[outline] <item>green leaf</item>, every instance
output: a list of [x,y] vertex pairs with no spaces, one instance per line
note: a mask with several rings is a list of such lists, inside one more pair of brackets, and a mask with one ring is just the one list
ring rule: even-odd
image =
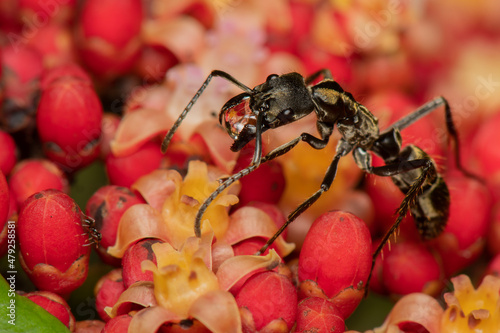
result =
[[70,332],[68,328],[55,317],[45,310],[27,298],[19,295],[11,291],[9,285],[5,279],[1,277],[0,282],[0,332],[29,332],[46,333]]

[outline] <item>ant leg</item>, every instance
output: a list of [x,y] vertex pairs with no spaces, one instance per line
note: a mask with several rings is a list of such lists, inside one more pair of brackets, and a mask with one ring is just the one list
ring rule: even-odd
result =
[[321,69],[305,78],[305,81],[306,85],[309,85],[321,75],[325,78],[328,79],[333,79],[333,77],[330,70],[325,68],[323,69]]
[[227,80],[240,88],[246,92],[251,93],[253,89],[251,89],[233,77],[229,74],[223,71],[217,70],[213,70],[208,76],[191,100],[187,105],[169,131],[164,138],[162,143],[161,148],[162,153],[165,153],[172,138],[177,129],[186,116],[187,114],[211,81],[213,77],[220,77]]
[[286,228],[293,221],[301,214],[306,210],[315,202],[316,202],[323,193],[329,190],[330,187],[333,182],[336,175],[338,163],[341,157],[345,156],[347,154],[352,150],[352,146],[342,139],[337,146],[337,150],[332,162],[327,170],[323,180],[319,189],[312,195],[296,208],[293,212],[289,214],[287,220],[273,236],[266,243],[255,255],[259,255],[263,253],[276,239]]
[[391,125],[388,130],[395,129],[401,130],[409,126],[424,116],[432,112],[441,106],[444,106],[445,114],[445,118],[447,130],[454,144],[454,149],[455,163],[458,170],[468,177],[473,178],[483,183],[485,180],[464,168],[461,162],[460,153],[460,146],[458,132],[456,129],[448,101],[443,97],[438,97],[433,100],[425,104],[416,110]]
[[304,141],[312,147],[316,149],[321,149],[325,147],[328,142],[329,137],[322,139],[317,138],[308,133],[302,133],[300,136],[274,149],[265,156],[261,158],[260,163],[252,164],[233,175],[225,179],[219,186],[203,203],[200,207],[195,218],[194,229],[195,234],[197,237],[201,237],[201,220],[203,215],[213,200],[223,191],[235,182],[253,171],[261,164],[285,154],[295,147],[299,142]]

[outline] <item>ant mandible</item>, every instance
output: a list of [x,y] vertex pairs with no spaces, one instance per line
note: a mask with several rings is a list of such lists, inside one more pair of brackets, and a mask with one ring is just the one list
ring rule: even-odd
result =
[[[164,138],[161,150],[165,152],[175,132],[194,104],[214,77],[220,77],[234,84],[244,91],[231,99],[223,106],[219,115],[219,120],[234,141],[230,149],[236,153],[255,138],[255,149],[251,164],[237,173],[225,179],[215,191],[201,205],[195,219],[194,233],[199,237],[202,216],[212,201],[226,188],[255,169],[262,163],[269,161],[290,151],[302,140],[315,149],[325,148],[336,125],[341,135],[332,161],[318,190],[288,215],[287,221],[265,245],[256,254],[262,254],[275,240],[287,226],[316,201],[323,193],[329,189],[335,177],[339,160],[351,152],[358,167],[368,173],[380,176],[389,176],[405,195],[397,213],[398,217],[373,254],[372,271],[376,258],[410,209],[413,215],[420,235],[425,241],[436,237],[445,229],[449,213],[449,192],[445,182],[438,172],[435,163],[428,154],[415,145],[402,146],[402,139],[400,131],[441,106],[444,106],[447,131],[454,142],[455,164],[467,176],[476,177],[465,170],[460,162],[458,133],[453,122],[450,108],[446,99],[439,97],[425,104],[410,114],[392,124],[392,125],[380,134],[376,117],[364,106],[359,103],[334,80],[329,70],[323,69],[305,78],[296,72],[280,75],[273,74],[268,76],[265,82],[251,89],[224,71],[215,70],[211,72]],[[308,133],[302,133],[296,138],[274,149],[266,155],[262,157],[262,134],[269,129],[273,129],[296,121],[315,111],[320,139]],[[385,166],[373,167],[370,151],[384,159]],[[311,84],[322,75],[324,79],[316,84]]]

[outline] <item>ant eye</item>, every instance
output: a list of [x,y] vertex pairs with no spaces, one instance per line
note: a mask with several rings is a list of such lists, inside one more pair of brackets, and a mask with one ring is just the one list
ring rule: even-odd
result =
[[256,124],[256,117],[249,105],[250,103],[250,96],[244,96],[242,99],[241,96],[236,96],[241,98],[237,98],[236,103],[228,103],[222,108],[220,118],[221,125],[223,125],[227,132],[233,139],[237,139],[240,133],[244,128],[248,124],[255,126]]
[[270,81],[278,77],[278,75],[276,74],[272,74],[268,76],[266,80],[266,81]]

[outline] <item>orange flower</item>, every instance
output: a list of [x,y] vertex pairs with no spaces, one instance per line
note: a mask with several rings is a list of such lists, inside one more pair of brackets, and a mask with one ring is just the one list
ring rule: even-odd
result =
[[464,275],[460,275],[451,279],[454,287],[454,293],[445,293],[444,298],[448,306],[442,318],[441,328],[441,332],[445,333],[464,332],[500,332],[500,278],[492,275],[487,275],[477,289],[474,288],[468,276]]
[[[117,236],[117,241],[113,247],[108,248],[108,253],[120,259],[129,245],[141,239],[148,238],[158,238],[170,243],[175,249],[179,249],[187,238],[194,235],[194,223],[196,214],[201,204],[219,185],[216,179],[219,175],[213,175],[203,161],[190,161],[187,176],[183,180],[181,175],[176,170],[158,170],[141,178],[134,184],[133,188],[139,191],[149,204],[138,204],[131,207],[124,213],[120,221]],[[234,194],[227,194],[231,187],[221,193],[211,204],[203,216],[202,233],[208,230],[213,230],[217,238],[222,238],[227,229],[229,219],[227,206],[237,203],[238,199]]]
[[[173,179],[177,186],[172,194],[165,200],[162,210],[162,215],[169,231],[169,239],[174,248],[179,248],[187,238],[194,235],[193,223],[200,206],[205,200],[219,185],[218,180],[209,180],[207,165],[199,161],[192,161],[189,165],[188,173],[183,180],[177,177]],[[227,194],[229,189],[226,189],[212,202],[203,215],[202,226],[202,231],[212,229],[219,240],[225,233],[227,229],[229,219],[226,207],[237,203],[238,199],[235,195]]]
[[135,332],[153,332],[166,323],[178,323],[185,319],[197,320],[212,332],[241,332],[241,322],[239,309],[233,296],[228,290],[242,278],[258,271],[275,268],[281,260],[273,249],[267,256],[230,256],[224,259],[215,272],[212,263],[214,234],[210,231],[202,234],[201,238],[189,237],[177,251],[169,243],[157,243],[152,246],[157,260],[156,266],[152,261],[145,260],[142,264],[143,270],[151,270],[154,275],[154,282],[137,282],[124,291],[114,306],[106,309],[107,313],[113,317],[129,312],[133,304],[145,307],[133,316],[129,330]]

